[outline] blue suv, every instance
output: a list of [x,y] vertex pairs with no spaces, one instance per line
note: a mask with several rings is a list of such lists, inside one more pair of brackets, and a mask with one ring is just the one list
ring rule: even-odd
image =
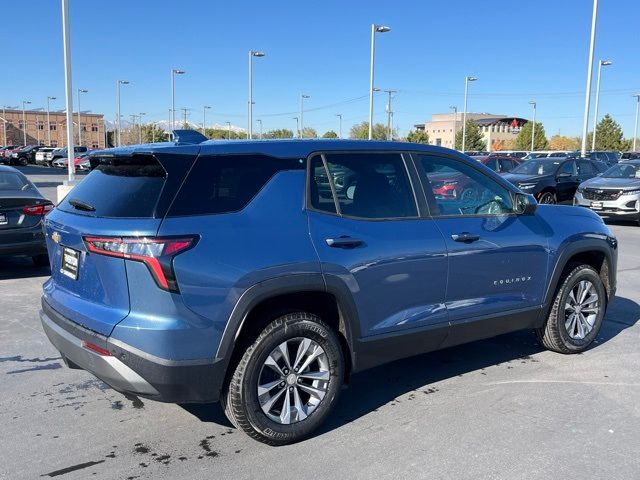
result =
[[[44,285],[41,318],[45,332],[71,368],[84,368],[120,391],[166,402],[221,402],[230,420],[254,439],[277,446],[305,438],[329,416],[349,375],[393,360],[522,329],[534,329],[544,346],[559,353],[583,352],[596,337],[616,287],[617,241],[595,212],[568,206],[541,205],[482,164],[458,152],[438,147],[405,143],[325,140],[184,143],[177,142],[104,150],[91,158],[93,171],[46,217],[45,226],[52,276]],[[441,194],[445,182],[460,182],[462,195]]]

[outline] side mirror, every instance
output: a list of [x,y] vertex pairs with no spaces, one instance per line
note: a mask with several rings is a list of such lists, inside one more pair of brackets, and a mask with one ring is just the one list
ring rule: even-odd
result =
[[537,208],[537,202],[534,196],[530,194],[518,193],[515,194],[514,209],[515,213],[519,215],[530,215],[534,214]]
[[562,172],[562,173],[557,174],[557,179],[563,178],[567,178],[573,176],[570,173],[566,172]]

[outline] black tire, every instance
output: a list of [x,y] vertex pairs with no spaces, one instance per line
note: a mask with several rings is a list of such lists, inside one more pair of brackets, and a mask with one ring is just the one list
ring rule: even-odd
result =
[[[269,323],[266,327],[246,350],[238,362],[221,397],[221,402],[227,416],[233,424],[255,440],[274,446],[283,445],[297,442],[309,436],[316,428],[320,426],[333,409],[343,384],[344,374],[344,362],[342,348],[337,334],[317,316],[309,313],[299,312],[282,316]],[[323,349],[327,356],[330,375],[325,395],[314,410],[303,420],[288,424],[278,423],[267,416],[261,408],[257,390],[259,378],[264,362],[274,349],[286,341],[300,337],[312,340]]]
[[28,164],[28,158],[26,157],[19,157],[18,160],[18,165],[23,166],[29,165]]
[[49,265],[49,258],[47,254],[40,254],[42,255],[37,255],[32,257],[33,264],[38,267],[50,266]]
[[[552,306],[544,326],[536,331],[538,339],[545,348],[559,353],[568,354],[578,353],[587,349],[595,339],[600,331],[607,304],[606,290],[600,276],[591,266],[584,264],[572,264],[565,269],[565,275],[561,280],[561,284],[556,292]],[[566,315],[565,308],[570,292],[581,280],[587,280],[592,283],[596,290],[599,300],[599,309],[590,332],[581,339],[571,338],[565,324]]]
[[538,201],[539,204],[556,204],[557,202],[557,198],[554,192],[547,191],[542,193],[541,194]]

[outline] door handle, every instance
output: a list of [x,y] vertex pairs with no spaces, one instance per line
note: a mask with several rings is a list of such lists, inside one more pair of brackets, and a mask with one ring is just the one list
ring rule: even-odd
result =
[[363,244],[364,242],[361,240],[356,238],[345,236],[334,238],[328,238],[325,240],[328,246],[336,248],[343,248],[345,249],[354,248]]
[[463,232],[459,234],[452,234],[451,237],[454,241],[458,242],[469,243],[477,241],[480,239],[480,235],[474,234],[467,232]]

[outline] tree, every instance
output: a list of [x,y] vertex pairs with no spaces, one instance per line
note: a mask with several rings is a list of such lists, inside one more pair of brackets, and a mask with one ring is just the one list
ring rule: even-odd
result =
[[267,132],[264,134],[264,138],[277,139],[282,139],[293,138],[294,135],[292,130],[286,129],[276,129]]
[[[355,125],[351,127],[350,132],[350,139],[368,139],[368,133],[369,123],[365,121]],[[388,133],[386,126],[380,123],[375,123],[373,126],[372,138],[376,140],[386,140]]]
[[338,136],[336,132],[332,130],[329,130],[322,135],[322,138],[334,139],[338,138]]
[[158,127],[154,124],[146,124],[142,126],[142,139],[143,143],[163,142],[167,140],[167,133],[162,129]]
[[429,137],[426,131],[422,130],[415,130],[409,132],[406,138],[407,142],[414,143],[418,143],[429,144]]
[[[515,150],[527,150],[531,149],[531,141],[533,122],[528,122],[522,126],[516,138],[515,145]],[[535,127],[534,150],[543,150],[547,148],[548,144],[543,124],[540,122],[535,122]]]
[[564,136],[557,134],[550,138],[548,144],[548,148],[552,150],[571,151],[580,149],[580,139],[576,137],[572,137]]
[[[595,150],[604,150],[623,151],[630,150],[632,141],[624,139],[622,130],[620,126],[611,116],[607,114],[602,119],[597,125],[596,134]],[[587,140],[588,149],[592,144],[593,133],[589,133]]]
[[316,130],[310,127],[304,127],[301,132],[301,137],[304,138],[316,138],[318,137],[317,132]]
[[[466,128],[465,149],[468,151],[482,151],[486,149],[486,145],[481,131],[476,122],[472,119],[468,119],[466,122]],[[456,134],[455,143],[456,149],[459,150],[462,148],[462,138],[463,132],[461,128]]]
[[215,128],[206,128],[205,131],[205,136],[210,139],[232,139],[245,138],[245,133],[239,133],[235,131],[227,129]]

